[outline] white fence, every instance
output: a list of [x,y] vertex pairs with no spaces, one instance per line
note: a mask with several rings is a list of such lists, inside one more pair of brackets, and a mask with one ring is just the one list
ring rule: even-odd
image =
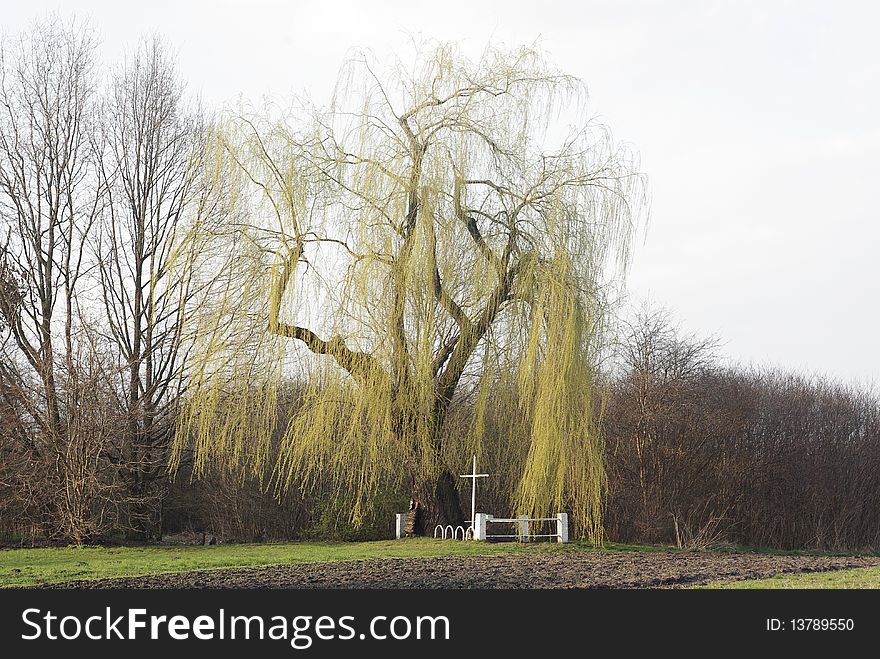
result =
[[[437,525],[434,530],[434,538],[445,539],[471,539],[485,541],[492,539],[516,539],[521,542],[527,542],[532,539],[543,538],[554,539],[558,543],[568,543],[568,513],[558,513],[555,517],[539,518],[531,518],[523,516],[515,518],[497,518],[487,513],[476,513],[474,524],[466,528],[462,526],[454,527],[450,525]],[[516,524],[517,534],[490,533],[491,524]],[[406,513],[398,513],[396,517],[396,537],[400,540],[404,535]],[[532,524],[542,524],[551,523],[550,527],[554,531],[546,533],[531,533]]]
[[[474,528],[473,536],[475,540],[488,540],[493,538],[504,539],[516,539],[522,542],[527,542],[531,539],[542,538],[554,539],[557,543],[568,543],[568,513],[558,513],[555,517],[541,518],[531,518],[523,516],[515,518],[497,518],[487,513],[477,513]],[[516,524],[517,534],[491,533],[491,524]],[[534,523],[545,523],[552,522],[551,528],[555,527],[554,531],[547,533],[531,533],[530,529]]]

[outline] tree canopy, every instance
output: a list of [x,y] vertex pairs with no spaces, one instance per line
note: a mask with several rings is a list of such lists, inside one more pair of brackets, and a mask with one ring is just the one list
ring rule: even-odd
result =
[[[435,520],[462,521],[453,473],[462,463],[462,446],[482,454],[486,409],[507,403],[503,472],[516,479],[510,504],[516,513],[540,515],[568,508],[583,536],[599,540],[605,477],[596,366],[601,354],[609,301],[625,270],[632,236],[645,211],[645,190],[635,154],[584,113],[585,88],[579,80],[555,70],[536,49],[488,49],[477,62],[467,59],[456,46],[441,44],[420,50],[412,65],[382,69],[370,56],[356,55],[343,67],[332,102],[323,109],[304,102],[294,111],[244,111],[222,123],[215,134],[214,175],[227,181],[231,221],[215,232],[199,266],[206,277],[220,272],[202,306],[187,319],[200,348],[192,351],[190,392],[177,432],[177,455],[193,447],[198,466],[213,462],[269,474],[280,491],[295,486],[306,492],[328,478],[355,521],[365,514],[380,488],[407,488]],[[281,410],[279,393],[285,380],[298,379],[304,395],[295,409]],[[468,427],[446,427],[455,405],[470,408]],[[266,464],[273,440],[278,442],[278,460]]]

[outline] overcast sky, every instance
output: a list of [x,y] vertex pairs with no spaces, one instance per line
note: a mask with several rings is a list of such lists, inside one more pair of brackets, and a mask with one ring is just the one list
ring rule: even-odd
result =
[[814,371],[869,383],[880,379],[877,342],[880,325],[880,209],[880,3],[867,2],[556,1],[295,1],[127,2],[113,1],[49,2],[0,0],[0,28],[8,36],[53,10],[88,18],[103,38],[102,57],[114,62],[143,35],[158,31],[177,50],[182,75],[209,105],[219,105],[241,94],[248,98],[306,92],[316,102],[326,98],[345,53],[352,47],[402,51],[411,36],[458,41],[476,55],[491,41],[513,46],[538,40],[558,67],[585,80],[591,92],[590,110],[610,125],[616,137],[638,147],[653,197],[651,220],[634,257],[629,287],[634,301],[648,299],[673,309],[686,330],[720,335],[729,359]]

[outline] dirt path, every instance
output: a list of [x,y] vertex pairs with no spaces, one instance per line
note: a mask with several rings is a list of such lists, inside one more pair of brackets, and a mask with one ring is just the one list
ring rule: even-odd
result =
[[879,557],[825,557],[748,554],[651,552],[544,552],[535,554],[371,560],[196,571],[184,573],[88,581],[70,582],[60,587],[97,588],[479,588],[612,588],[679,587],[706,583],[720,579],[745,579],[764,578],[783,573],[823,571],[880,565]]

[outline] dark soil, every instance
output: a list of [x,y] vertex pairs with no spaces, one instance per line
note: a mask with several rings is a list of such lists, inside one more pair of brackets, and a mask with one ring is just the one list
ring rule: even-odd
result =
[[414,588],[420,589],[441,588],[638,588],[683,587],[716,581],[762,578],[785,573],[814,572],[880,565],[880,557],[789,556],[763,554],[679,552],[591,552],[567,551],[508,555],[370,560],[225,569],[65,583],[58,587],[93,588]]

